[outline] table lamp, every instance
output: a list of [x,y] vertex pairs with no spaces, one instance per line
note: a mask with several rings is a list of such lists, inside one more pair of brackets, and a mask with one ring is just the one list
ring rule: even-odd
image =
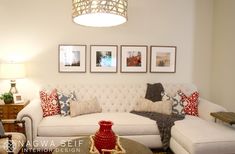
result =
[[15,79],[17,79],[24,78],[26,75],[25,70],[25,66],[24,64],[14,63],[6,63],[4,64],[0,64],[0,78],[5,79],[10,79],[11,87],[9,92],[13,94],[18,93],[16,86],[16,82]]

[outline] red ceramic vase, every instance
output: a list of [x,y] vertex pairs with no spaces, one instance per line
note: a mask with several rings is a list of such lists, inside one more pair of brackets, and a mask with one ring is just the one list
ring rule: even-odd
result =
[[111,126],[112,128],[113,123],[110,121],[101,121],[99,122],[100,128],[96,133],[94,139],[95,146],[98,150],[101,154],[102,153],[101,149],[108,149],[110,150],[115,148],[116,142],[116,136],[114,132],[113,133]]

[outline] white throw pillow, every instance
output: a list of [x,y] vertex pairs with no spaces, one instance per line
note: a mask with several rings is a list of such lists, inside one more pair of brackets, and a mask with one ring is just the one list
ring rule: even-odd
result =
[[70,104],[70,116],[72,117],[85,114],[96,113],[102,112],[102,108],[101,107],[97,101],[97,100],[95,97],[94,99],[83,101],[71,101]]
[[172,112],[172,102],[170,101],[161,101],[153,102],[147,99],[143,98],[139,98],[137,101],[136,107],[133,109],[136,111],[154,112],[163,113],[161,114],[166,114],[170,115]]

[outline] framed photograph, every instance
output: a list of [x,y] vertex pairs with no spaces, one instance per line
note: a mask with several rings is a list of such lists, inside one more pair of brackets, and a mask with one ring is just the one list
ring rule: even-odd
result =
[[93,72],[114,73],[118,72],[117,71],[117,53],[118,47],[115,45],[91,45],[90,48],[90,71]]
[[147,71],[147,46],[137,45],[122,45],[121,48],[121,72],[125,73],[146,73]]
[[23,103],[24,101],[22,97],[22,95],[17,93],[18,94],[13,94],[14,103],[16,104],[19,103]]
[[150,49],[150,72],[155,73],[175,73],[176,71],[176,46],[151,46]]
[[59,45],[59,72],[63,73],[67,72],[69,73],[82,72],[86,72],[86,45]]

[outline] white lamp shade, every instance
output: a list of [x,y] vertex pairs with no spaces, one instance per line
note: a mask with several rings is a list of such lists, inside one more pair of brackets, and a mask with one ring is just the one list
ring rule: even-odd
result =
[[96,27],[107,27],[116,26],[124,23],[128,20],[124,17],[119,15],[114,14],[102,13],[88,13],[90,14],[86,14],[78,16],[73,19],[75,23],[85,26]]
[[0,78],[5,79],[15,79],[24,78],[26,75],[25,69],[25,65],[23,64],[11,63],[9,64],[1,64],[0,67]]

